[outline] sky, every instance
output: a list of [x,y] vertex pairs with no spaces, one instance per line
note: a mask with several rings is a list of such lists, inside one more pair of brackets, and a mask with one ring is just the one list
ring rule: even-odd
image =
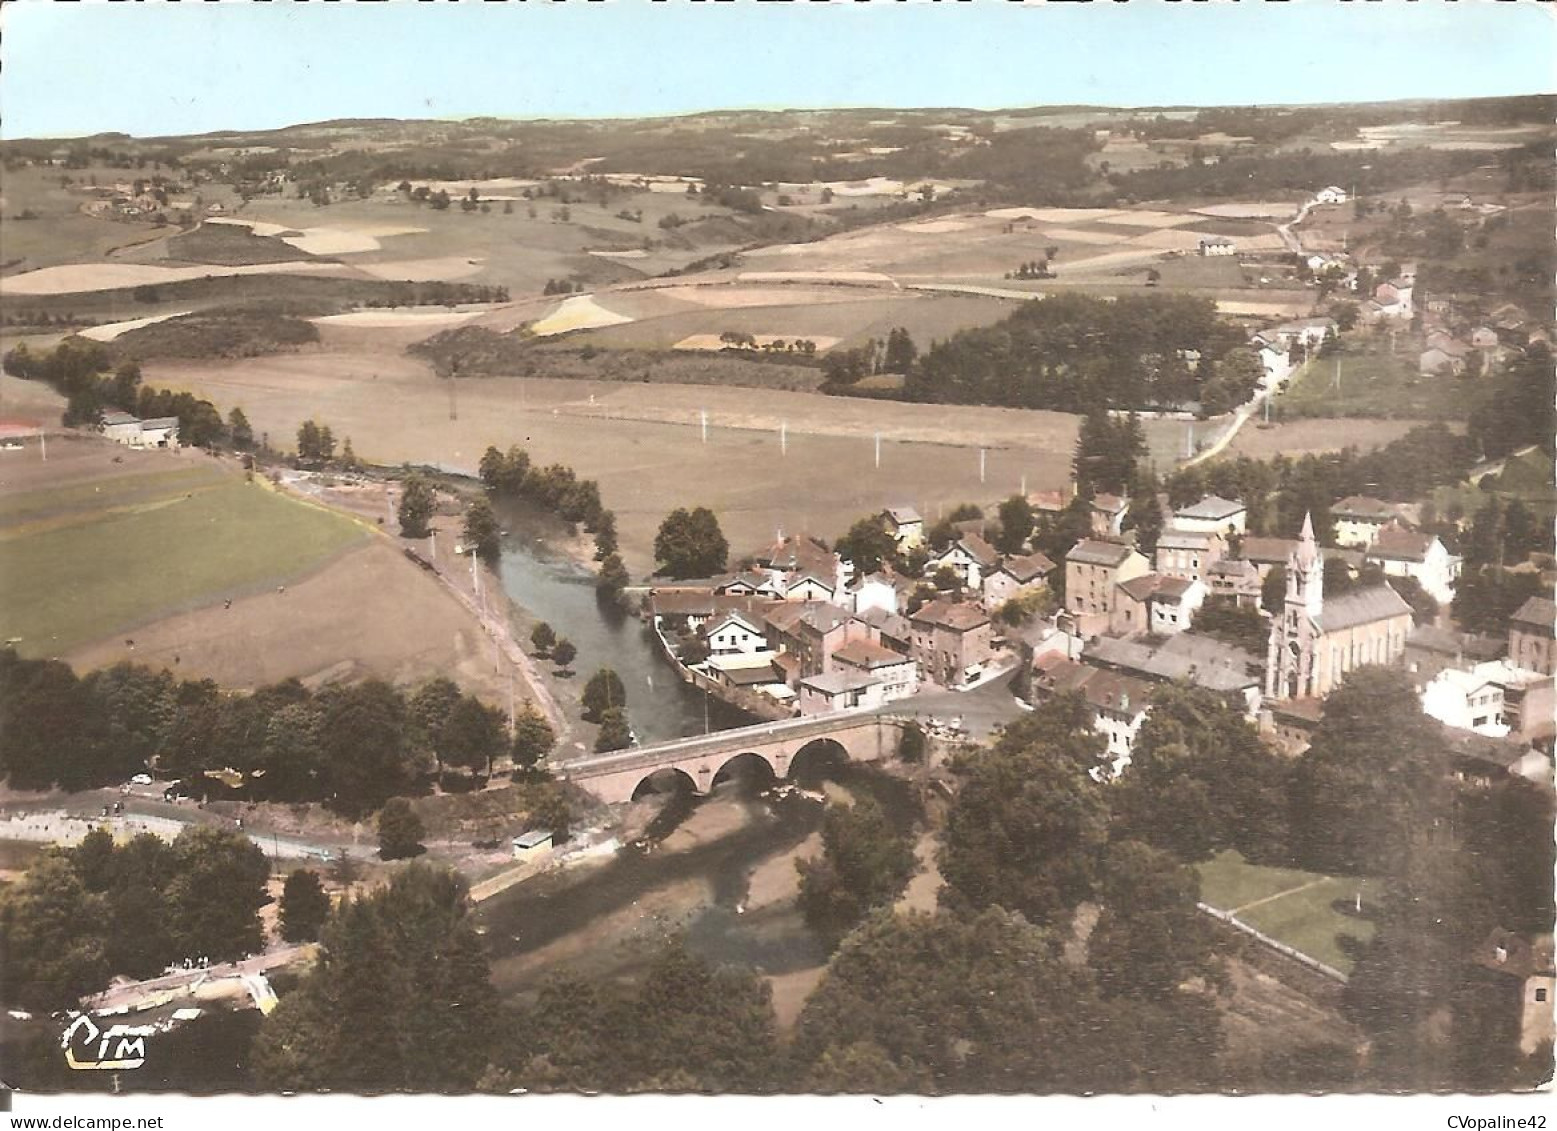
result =
[[1547,93],[1557,90],[1557,10],[1530,0],[1286,0],[1237,0],[1014,3],[1009,0],[791,0],[587,0],[438,3],[397,0],[377,4],[265,2],[188,3],[18,0],[0,6],[0,138],[72,136],[111,131],[147,136],[262,128],[341,117],[636,117],[732,108],[953,106],[984,109],[1075,103],[1114,105],[1309,103]]

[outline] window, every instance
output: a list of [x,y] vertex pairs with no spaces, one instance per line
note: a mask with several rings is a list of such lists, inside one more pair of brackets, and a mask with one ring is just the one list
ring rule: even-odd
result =
[[1545,1003],[1548,999],[1548,990],[1544,987],[1539,987],[1535,989],[1535,995],[1534,1000],[1538,1003]]

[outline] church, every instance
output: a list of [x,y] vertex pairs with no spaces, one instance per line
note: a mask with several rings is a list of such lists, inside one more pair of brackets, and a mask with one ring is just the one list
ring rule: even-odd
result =
[[1268,647],[1265,694],[1267,699],[1323,698],[1339,686],[1347,672],[1364,665],[1394,663],[1402,657],[1412,626],[1411,606],[1386,584],[1355,590],[1326,603],[1323,596],[1322,556],[1313,534],[1311,516],[1306,516],[1301,534],[1286,563],[1286,592],[1283,612],[1272,624]]

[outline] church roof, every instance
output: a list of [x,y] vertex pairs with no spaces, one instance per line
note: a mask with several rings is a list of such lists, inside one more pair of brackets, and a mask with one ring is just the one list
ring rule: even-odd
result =
[[1322,632],[1330,633],[1411,614],[1411,608],[1388,584],[1353,591],[1325,603],[1315,622]]

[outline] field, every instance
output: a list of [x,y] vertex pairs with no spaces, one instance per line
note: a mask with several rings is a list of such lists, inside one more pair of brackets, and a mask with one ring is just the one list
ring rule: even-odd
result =
[[7,598],[0,615],[0,638],[16,640],[21,653],[31,656],[57,656],[83,643],[220,599],[236,597],[297,578],[366,535],[360,525],[331,513],[293,502],[214,465],[206,456],[166,457],[175,470],[83,477],[77,482],[0,495],[0,572]]
[[1468,411],[1472,383],[1451,377],[1419,375],[1415,349],[1404,344],[1393,354],[1387,338],[1354,338],[1337,358],[1311,359],[1289,379],[1287,390],[1273,402],[1282,416],[1359,417],[1390,419],[1464,419]]
[[1402,436],[1412,428],[1426,422],[1418,420],[1395,420],[1304,418],[1265,426],[1252,421],[1242,428],[1225,453],[1229,457],[1243,456],[1263,460],[1279,455],[1295,458],[1304,455],[1339,451],[1349,446],[1364,450],[1384,445]]
[[[241,404],[256,430],[284,446],[310,415],[330,425],[337,437],[350,437],[359,457],[378,464],[427,463],[472,473],[486,445],[522,444],[537,462],[571,464],[581,477],[598,479],[606,505],[615,511],[627,566],[636,574],[651,568],[650,548],[660,521],[676,506],[708,505],[716,510],[735,554],[766,544],[779,529],[839,537],[856,518],[890,504],[912,504],[931,517],[963,500],[992,504],[1027,485],[1030,490],[1061,487],[1068,473],[1078,420],[1069,415],[1011,409],[903,404],[769,390],[536,378],[461,380],[455,389],[433,377],[427,364],[390,348],[372,352],[374,331],[352,331],[349,342],[330,329],[321,351],[229,362],[151,362],[145,368],[148,382],[211,397],[224,413]],[[1182,435],[1182,425],[1152,423],[1148,431]],[[701,441],[700,412],[710,420],[707,443]],[[984,480],[979,476],[979,447],[987,448]],[[880,467],[874,461],[874,435],[882,437]],[[787,425],[787,453],[779,450],[782,425]]]
[[1329,877],[1313,873],[1248,864],[1231,849],[1199,867],[1202,901],[1216,909],[1234,914],[1240,921],[1343,973],[1350,972],[1358,947],[1373,937],[1373,922],[1337,909],[1361,895],[1365,904],[1379,893],[1371,880],[1345,877]]

